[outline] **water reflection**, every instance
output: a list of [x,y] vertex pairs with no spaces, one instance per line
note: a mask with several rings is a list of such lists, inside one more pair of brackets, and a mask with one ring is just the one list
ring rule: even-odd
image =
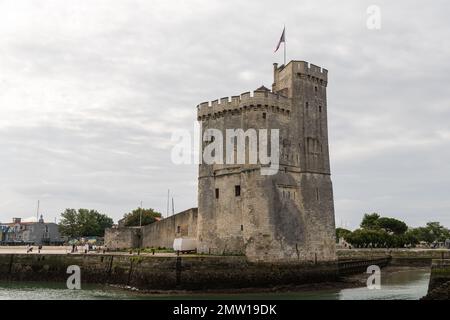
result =
[[210,300],[221,299],[251,300],[325,300],[391,300],[395,299],[408,300],[416,300],[426,295],[431,271],[427,269],[417,269],[406,268],[394,271],[382,271],[381,290],[370,290],[365,287],[361,288],[318,290],[295,292],[261,293],[229,294],[194,294],[172,295],[165,294],[147,295],[120,290],[116,290],[106,286],[90,285],[83,286],[83,290],[66,290],[62,284],[40,283],[0,283],[0,300],[18,299],[23,300],[94,300],[99,299],[103,300],[114,299],[161,299]]
[[404,270],[384,275],[382,271],[381,281],[382,285],[380,290],[370,290],[366,288],[357,288],[341,290],[338,298],[341,300],[390,300],[398,299],[405,300],[417,300],[426,295],[430,277],[430,271],[421,269],[412,269],[410,270]]

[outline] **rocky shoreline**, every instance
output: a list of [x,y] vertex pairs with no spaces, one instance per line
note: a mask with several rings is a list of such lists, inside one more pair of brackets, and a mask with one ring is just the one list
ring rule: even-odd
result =
[[[342,276],[339,280],[326,282],[297,285],[290,285],[276,286],[264,288],[253,287],[236,289],[206,290],[199,291],[181,290],[142,290],[135,287],[122,285],[108,285],[109,288],[132,292],[135,294],[146,296],[151,295],[156,297],[160,296],[161,297],[170,295],[175,297],[178,296],[184,296],[188,295],[194,297],[200,295],[226,295],[278,293],[298,293],[322,291],[337,291],[345,289],[358,288],[362,288],[366,286],[366,282],[368,277],[368,273],[359,273],[354,275]],[[389,266],[382,269],[382,274],[387,275],[391,275],[395,273],[419,269],[417,267],[411,266]],[[428,267],[418,267],[421,269],[429,271]]]
[[263,293],[274,293],[297,292],[301,292],[335,290],[339,290],[351,288],[355,288],[365,286],[361,281],[354,281],[342,280],[344,281],[327,282],[312,284],[279,286],[267,288],[261,288],[255,287],[235,289],[231,289],[215,290],[215,289],[199,291],[179,290],[145,290],[130,286],[109,284],[108,287],[113,289],[129,291],[137,294],[148,295],[159,295],[163,296],[170,295],[194,295],[212,294],[210,295],[219,294],[240,294]]

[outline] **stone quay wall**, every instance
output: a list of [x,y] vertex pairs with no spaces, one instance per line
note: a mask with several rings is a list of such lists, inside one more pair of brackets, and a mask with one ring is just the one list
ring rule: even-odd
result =
[[83,289],[83,283],[94,283],[124,285],[130,286],[145,290],[195,290],[249,288],[266,287],[332,281],[337,278],[337,264],[270,264],[249,262],[245,256],[171,256],[167,257],[155,256],[83,254],[50,255],[34,254],[5,254],[0,256],[0,280],[7,281],[48,281],[65,283],[69,276],[66,272],[69,265],[78,265],[81,270],[81,284]]
[[405,266],[431,266],[432,259],[450,259],[450,250],[446,249],[386,249],[381,248],[379,249],[338,249],[337,254],[339,261],[365,259],[374,259],[386,257],[390,257],[390,265]]
[[432,261],[430,281],[427,296],[424,297],[424,300],[450,300],[450,259],[440,259],[438,260],[434,260]]

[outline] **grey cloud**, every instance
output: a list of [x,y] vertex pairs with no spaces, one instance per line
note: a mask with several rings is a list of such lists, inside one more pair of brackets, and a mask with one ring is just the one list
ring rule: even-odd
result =
[[49,0],[30,1],[3,1],[0,5],[0,26],[3,32],[0,47],[0,220],[7,220],[16,215],[31,216],[38,198],[50,220],[66,207],[94,207],[112,215],[116,220],[143,200],[145,205],[166,212],[167,189],[172,189],[178,210],[196,205],[196,165],[176,166],[170,162],[170,134],[176,129],[192,130],[198,103],[255,89],[262,84],[270,87],[272,80],[272,62],[281,62],[282,55],[272,53],[284,23],[287,27],[288,58],[308,61],[328,68],[330,77],[328,102],[332,168],[336,201],[336,221],[355,228],[364,212],[374,211],[398,217],[413,225],[419,225],[431,220],[439,220],[450,226],[450,204],[445,193],[450,183],[449,83],[448,3],[438,0],[425,6],[421,1],[378,1],[382,11],[382,30],[370,32],[365,26],[367,1],[243,1],[111,1],[99,0],[62,2]]

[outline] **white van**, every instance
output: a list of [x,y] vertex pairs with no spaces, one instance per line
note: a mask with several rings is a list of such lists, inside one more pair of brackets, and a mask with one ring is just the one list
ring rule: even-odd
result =
[[197,240],[194,238],[175,238],[174,240],[173,247],[174,251],[180,252],[182,253],[195,252],[197,249]]

